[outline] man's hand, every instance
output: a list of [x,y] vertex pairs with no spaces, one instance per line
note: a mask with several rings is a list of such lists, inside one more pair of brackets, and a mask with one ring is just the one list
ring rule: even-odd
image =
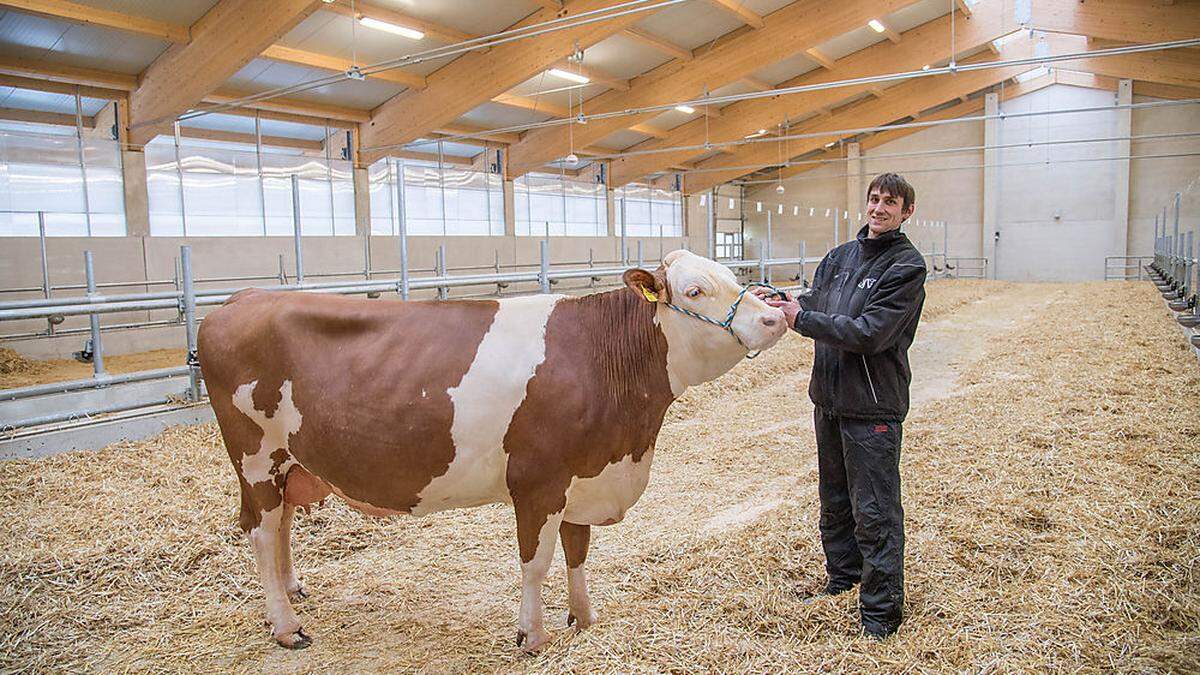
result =
[[785,300],[781,300],[777,298],[768,298],[764,301],[770,306],[780,309],[784,312],[788,327],[794,327],[798,315],[803,309],[798,301],[789,297]]

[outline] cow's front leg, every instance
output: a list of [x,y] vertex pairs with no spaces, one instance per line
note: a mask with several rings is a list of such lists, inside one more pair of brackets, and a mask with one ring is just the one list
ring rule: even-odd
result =
[[[531,499],[528,503],[514,502],[516,513],[518,542],[521,561],[522,591],[517,640],[517,645],[529,653],[537,652],[548,642],[549,636],[544,627],[544,608],[542,598],[542,586],[553,558],[559,528],[563,515],[563,506],[558,504],[555,512],[547,512],[554,504],[547,506],[547,500]],[[561,501],[565,504],[565,496]]]
[[560,527],[560,534],[567,565],[567,574],[569,601],[568,625],[574,625],[580,630],[586,629],[596,621],[597,617],[591,606],[584,567],[590,542],[590,526],[571,523],[563,521]]

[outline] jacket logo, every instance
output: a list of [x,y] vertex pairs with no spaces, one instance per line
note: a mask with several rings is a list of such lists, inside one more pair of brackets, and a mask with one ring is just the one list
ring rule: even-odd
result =
[[861,280],[857,287],[860,289],[868,289],[872,288],[877,279],[871,278],[865,278]]

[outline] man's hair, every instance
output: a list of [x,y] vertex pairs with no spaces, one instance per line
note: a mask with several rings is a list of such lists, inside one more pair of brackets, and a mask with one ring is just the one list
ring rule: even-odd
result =
[[870,194],[877,189],[881,191],[902,199],[902,210],[906,209],[915,203],[915,190],[903,177],[895,173],[888,172],[880,174],[873,179],[868,187],[866,195],[869,201]]

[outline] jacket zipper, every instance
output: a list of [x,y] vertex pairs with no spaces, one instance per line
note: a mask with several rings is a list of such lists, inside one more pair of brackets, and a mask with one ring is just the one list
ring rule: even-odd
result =
[[865,355],[861,354],[860,353],[870,388],[875,404],[878,405],[879,403],[873,383]]

